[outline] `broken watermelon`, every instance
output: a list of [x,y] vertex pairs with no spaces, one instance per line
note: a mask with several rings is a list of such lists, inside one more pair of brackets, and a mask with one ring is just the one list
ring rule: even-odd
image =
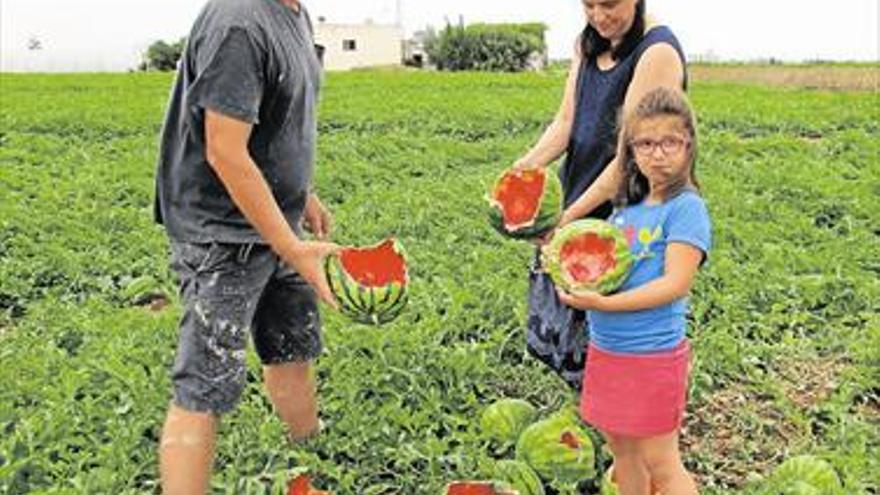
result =
[[486,481],[458,481],[447,484],[444,495],[520,495],[517,491],[505,487],[496,482]]
[[394,239],[390,238],[376,245],[362,248],[351,247],[342,249],[334,255],[328,256],[325,262],[325,272],[329,286],[339,304],[340,311],[357,322],[377,325],[389,322],[398,316],[406,306],[408,279],[405,256],[402,246]]
[[595,219],[582,219],[566,225],[557,231],[551,241],[542,248],[542,264],[556,285],[571,293],[594,291],[604,294],[612,292],[623,284],[633,263],[633,258],[626,238],[617,227],[606,221]]
[[489,195],[490,209],[490,221],[494,228],[507,237],[518,239],[528,239],[540,237],[555,228],[562,214],[562,185],[554,171],[540,167],[506,171],[496,180]]

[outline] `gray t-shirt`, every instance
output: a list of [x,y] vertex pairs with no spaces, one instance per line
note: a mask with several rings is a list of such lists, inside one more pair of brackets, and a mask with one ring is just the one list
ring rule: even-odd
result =
[[297,12],[275,0],[210,0],[194,23],[178,70],[161,136],[156,184],[155,218],[158,223],[164,224],[171,239],[187,242],[263,242],[260,236],[238,209],[206,160],[204,121],[205,108],[253,124],[248,146],[250,154],[260,169],[289,224],[297,233],[312,177],[315,159],[317,97],[321,80],[321,67],[316,53],[310,20],[304,6]]

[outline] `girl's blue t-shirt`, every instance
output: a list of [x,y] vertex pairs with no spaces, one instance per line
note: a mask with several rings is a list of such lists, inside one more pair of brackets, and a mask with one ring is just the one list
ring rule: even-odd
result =
[[[643,202],[615,211],[608,220],[623,231],[636,260],[627,279],[617,292],[622,292],[638,287],[662,276],[664,272],[666,249],[669,243],[678,242],[689,244],[708,254],[711,243],[711,223],[703,197],[691,190],[686,190],[675,197],[659,204],[647,204]],[[591,342],[602,349],[614,352],[629,353],[647,353],[673,349],[684,339],[688,304],[686,296],[665,305],[637,311],[617,312],[588,311],[589,334]]]

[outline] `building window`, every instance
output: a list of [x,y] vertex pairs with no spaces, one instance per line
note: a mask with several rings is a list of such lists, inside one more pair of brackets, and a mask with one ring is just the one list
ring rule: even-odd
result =
[[356,40],[352,39],[344,39],[343,42],[343,51],[357,51]]

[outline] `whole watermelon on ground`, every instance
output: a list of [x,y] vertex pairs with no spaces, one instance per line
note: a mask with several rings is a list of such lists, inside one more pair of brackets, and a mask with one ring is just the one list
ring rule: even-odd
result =
[[485,436],[500,443],[515,443],[524,428],[534,421],[538,411],[527,401],[520,399],[509,398],[499,400],[486,407],[481,416],[481,427]]
[[540,478],[528,464],[522,461],[514,460],[501,460],[496,463],[494,478],[504,482],[517,491],[521,495],[544,495],[545,491]]
[[556,227],[562,215],[562,186],[555,169],[537,168],[506,171],[496,179],[488,197],[490,205],[489,216],[491,225],[502,235],[516,239],[530,239],[540,237]]
[[617,485],[614,481],[613,476],[613,464],[606,471],[602,478],[602,481],[600,487],[600,495],[619,495],[619,491]]
[[800,455],[788,459],[776,468],[768,478],[768,485],[773,495],[791,495],[812,494],[811,488],[815,490],[818,495],[837,495],[843,493],[840,481],[833,467],[827,461],[811,455]]
[[621,286],[628,275],[634,261],[627,241],[620,229],[608,222],[596,219],[583,219],[565,225],[556,232],[551,241],[542,248],[542,266],[549,273],[555,284],[570,293],[593,291],[605,294],[612,292]]
[[516,445],[516,458],[525,462],[545,481],[564,484],[575,484],[585,480],[592,479],[595,475],[595,456],[593,446],[585,426],[583,425],[574,408],[566,408],[545,419],[532,424],[523,431]]

